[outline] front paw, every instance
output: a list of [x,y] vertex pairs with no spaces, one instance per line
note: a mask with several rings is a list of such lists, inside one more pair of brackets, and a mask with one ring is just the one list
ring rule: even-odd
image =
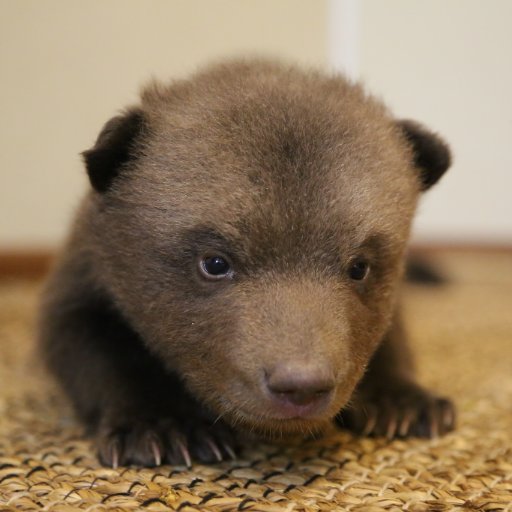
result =
[[384,436],[390,439],[410,436],[431,438],[443,435],[455,428],[455,407],[450,400],[432,395],[427,391],[413,383],[404,382],[385,386],[371,391],[363,389],[356,391],[351,402],[336,418],[337,424],[363,436]]
[[235,438],[230,429],[225,425],[219,422],[212,425],[202,422],[181,422],[175,419],[141,420],[129,420],[104,422],[97,434],[97,445],[100,462],[104,465],[116,468],[120,466],[132,465],[152,467],[167,463],[174,465],[184,465],[190,468],[193,460],[203,463],[219,462],[225,460],[234,459],[237,448]]

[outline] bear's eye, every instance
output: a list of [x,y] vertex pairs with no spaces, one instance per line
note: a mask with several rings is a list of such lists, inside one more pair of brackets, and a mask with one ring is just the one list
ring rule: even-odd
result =
[[199,262],[199,270],[203,277],[210,279],[220,279],[232,276],[233,272],[229,263],[225,257],[220,255],[208,255],[201,258]]
[[353,280],[359,281],[364,280],[367,276],[369,272],[370,268],[369,264],[365,259],[359,258],[352,261],[348,270],[349,277]]

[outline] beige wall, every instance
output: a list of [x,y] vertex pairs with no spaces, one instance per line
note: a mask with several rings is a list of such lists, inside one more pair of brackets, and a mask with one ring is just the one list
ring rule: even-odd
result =
[[206,61],[232,55],[274,55],[302,63],[326,66],[326,2],[322,0],[87,0],[0,0],[0,66],[1,80],[0,109],[2,116],[0,127],[0,248],[50,246],[60,241],[86,183],[78,154],[92,144],[102,124],[120,108],[135,100],[140,85],[152,75],[165,79],[185,74]]

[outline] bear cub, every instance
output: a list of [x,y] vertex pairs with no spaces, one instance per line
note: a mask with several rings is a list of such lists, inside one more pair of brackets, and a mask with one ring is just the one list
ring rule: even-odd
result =
[[79,210],[69,240],[47,284],[41,311],[40,341],[45,360],[73,402],[77,413],[96,440],[100,461],[107,466],[178,464],[218,461],[235,456],[240,444],[236,433],[250,430],[268,437],[319,431],[331,421],[360,434],[393,437],[441,435],[454,427],[454,409],[450,401],[433,395],[416,383],[401,321],[398,297],[411,221],[420,193],[435,184],[451,163],[447,144],[415,121],[394,119],[386,108],[357,85],[342,78],[262,60],[238,60],[212,66],[187,79],[167,84],[153,83],[143,90],[140,103],[107,122],[93,147],[83,153],[91,187]]

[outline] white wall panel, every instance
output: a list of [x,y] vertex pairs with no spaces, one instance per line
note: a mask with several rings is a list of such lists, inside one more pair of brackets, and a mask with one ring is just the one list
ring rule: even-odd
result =
[[[398,116],[417,119],[438,131],[449,141],[454,153],[454,165],[439,185],[423,198],[416,224],[415,237],[419,241],[512,243],[512,32],[510,25],[512,18],[512,2],[505,0],[482,1],[478,0],[331,0],[331,15],[339,21],[330,21],[330,28],[343,30],[344,23],[353,16],[353,2],[357,3],[357,28],[352,30],[353,40],[347,44],[358,53],[350,58],[358,63],[359,76],[371,90],[384,99]],[[331,64],[338,68],[343,67],[343,62],[332,62],[343,53],[331,52]]]

